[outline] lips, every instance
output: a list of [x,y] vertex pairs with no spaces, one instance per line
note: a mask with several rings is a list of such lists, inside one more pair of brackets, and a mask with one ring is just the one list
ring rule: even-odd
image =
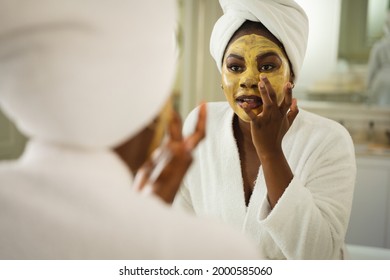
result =
[[245,102],[249,108],[254,109],[259,107],[263,104],[262,100],[259,96],[251,95],[243,95],[236,98],[236,102],[242,109]]

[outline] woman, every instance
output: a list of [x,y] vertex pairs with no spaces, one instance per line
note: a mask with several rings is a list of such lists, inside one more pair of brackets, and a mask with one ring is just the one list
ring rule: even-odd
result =
[[[135,4],[131,1],[60,0],[12,1],[0,0],[0,106],[30,140],[20,159],[0,163],[0,259],[251,259],[257,257],[255,248],[240,235],[228,228],[173,211],[164,202],[153,197],[145,197],[130,188],[135,174],[145,160],[161,119],[160,112],[167,101],[174,72],[175,58],[173,31],[175,24],[175,1],[146,0]],[[146,172],[139,187],[151,189],[169,202],[171,193],[175,192],[191,161],[191,151],[203,137],[205,113],[202,108],[197,130],[189,137],[182,139],[180,121],[174,117],[170,122],[170,139],[162,149],[170,158],[162,162],[159,156],[142,169]],[[150,77],[151,69],[157,74]]]
[[[350,215],[356,169],[355,164],[353,144],[347,131],[338,123],[298,109],[296,101],[292,97],[292,90],[303,60],[307,42],[307,19],[305,13],[294,1],[284,0],[273,1],[259,0],[229,1],[220,0],[224,14],[216,23],[211,38],[211,52],[222,74],[222,86],[227,102],[208,103],[207,139],[200,144],[196,152],[196,160],[186,177],[182,188],[174,203],[201,216],[213,216],[239,228],[248,234],[257,243],[263,258],[274,259],[342,259],[344,255],[344,241]],[[194,127],[196,110],[187,117],[184,129],[186,135]]]

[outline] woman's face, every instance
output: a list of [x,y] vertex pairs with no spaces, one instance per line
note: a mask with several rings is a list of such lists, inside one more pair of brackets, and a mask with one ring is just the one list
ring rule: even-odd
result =
[[232,41],[225,52],[222,68],[222,84],[225,96],[231,107],[240,119],[249,123],[250,119],[242,108],[242,104],[246,102],[256,115],[262,112],[262,101],[258,86],[260,79],[260,75],[267,77],[276,93],[278,105],[280,104],[284,97],[283,89],[285,85],[290,79],[290,69],[288,59],[284,52],[275,42],[264,36],[256,34],[246,34]]

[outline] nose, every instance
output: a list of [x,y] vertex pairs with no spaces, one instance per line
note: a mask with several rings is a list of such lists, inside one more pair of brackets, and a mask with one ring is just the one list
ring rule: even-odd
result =
[[259,79],[252,71],[247,71],[242,77],[240,83],[240,87],[250,89],[250,88],[255,89],[257,89],[258,85]]

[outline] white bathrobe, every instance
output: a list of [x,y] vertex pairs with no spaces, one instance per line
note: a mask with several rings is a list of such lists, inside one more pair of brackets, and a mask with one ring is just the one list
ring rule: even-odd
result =
[[130,189],[132,179],[126,166],[113,152],[101,150],[85,150],[69,147],[31,141],[20,160],[0,163],[0,259],[224,259],[245,259],[258,257],[254,248],[240,234],[214,222],[200,220],[176,211],[156,198],[142,196]]
[[[271,211],[267,198],[266,186],[261,166],[248,208],[245,202],[239,155],[232,128],[232,122],[234,113],[226,102],[208,103],[207,139],[198,147],[194,164],[184,180],[184,184],[175,201],[175,205],[194,212],[200,216],[211,216],[235,226],[245,232],[254,239],[263,257],[269,259],[342,259],[344,244],[351,208],[356,170],[353,144],[347,130],[335,122],[305,111],[301,110],[283,140],[283,151],[295,176],[274,208]],[[184,128],[184,132],[192,131],[197,115],[195,110],[187,118]]]

